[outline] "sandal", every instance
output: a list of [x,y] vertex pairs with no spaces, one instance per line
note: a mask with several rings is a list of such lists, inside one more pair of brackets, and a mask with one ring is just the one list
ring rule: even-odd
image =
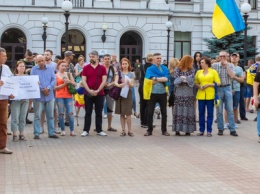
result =
[[19,140],[22,141],[27,141],[27,140],[24,135],[19,135]]
[[128,136],[133,137],[135,135],[131,132],[128,132]]
[[17,135],[13,135],[13,140],[14,142],[18,142],[18,138]]
[[107,129],[107,131],[116,132],[117,132],[117,129],[115,129],[111,127],[112,128]]
[[123,130],[123,132],[121,132],[120,136],[126,136],[126,134]]

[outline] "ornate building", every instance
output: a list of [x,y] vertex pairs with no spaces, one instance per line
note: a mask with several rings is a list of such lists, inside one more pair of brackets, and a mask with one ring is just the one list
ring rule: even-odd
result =
[[[82,54],[86,56],[93,49],[97,50],[102,54],[106,53],[115,54],[121,58],[127,56],[132,62],[137,58],[143,58],[148,52],[161,52],[164,59],[166,59],[167,49],[167,29],[165,24],[169,19],[172,23],[170,34],[170,44],[169,51],[170,57],[174,56],[179,58],[185,54],[192,54],[196,51],[202,51],[207,49],[202,40],[204,38],[214,36],[211,32],[211,17],[215,1],[201,0],[71,0],[73,4],[73,8],[70,12],[69,23],[69,50],[73,50],[77,55]],[[54,55],[61,55],[65,50],[65,21],[64,12],[61,8],[62,0],[0,0],[0,28],[1,46],[7,49],[8,53],[8,64],[13,66],[18,59],[23,58],[26,49],[30,49],[34,52],[43,53],[43,25],[41,21],[44,16],[48,18],[46,33],[47,33],[46,48],[53,50]],[[252,10],[249,15],[249,24],[252,28],[248,33],[256,37],[256,45],[259,46],[259,36],[260,30],[258,26],[259,21],[258,1],[251,0]],[[105,34],[106,39],[104,42],[101,38],[104,33],[102,27],[107,27]],[[239,6],[245,1],[241,0],[237,2]]]

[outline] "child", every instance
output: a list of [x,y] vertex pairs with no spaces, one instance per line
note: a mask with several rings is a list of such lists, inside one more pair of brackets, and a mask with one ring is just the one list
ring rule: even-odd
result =
[[76,107],[76,113],[75,117],[77,118],[77,127],[78,125],[78,116],[80,111],[80,107],[81,109],[82,107],[85,108],[84,95],[84,93],[85,89],[82,83],[82,81],[80,81],[79,84],[79,88],[77,90],[77,94],[75,94],[75,102],[74,106]]

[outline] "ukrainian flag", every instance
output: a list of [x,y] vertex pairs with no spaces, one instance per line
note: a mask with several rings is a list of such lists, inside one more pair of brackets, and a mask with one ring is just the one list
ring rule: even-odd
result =
[[212,30],[214,35],[219,39],[230,34],[243,30],[245,27],[245,25],[241,15],[235,2],[235,0],[216,0],[216,3],[214,9],[212,20]]

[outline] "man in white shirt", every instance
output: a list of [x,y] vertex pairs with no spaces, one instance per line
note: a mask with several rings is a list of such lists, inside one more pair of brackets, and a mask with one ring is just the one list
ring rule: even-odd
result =
[[[8,96],[4,95],[0,95],[0,137],[0,153],[3,154],[12,154],[12,151],[10,150],[6,147],[7,141],[7,130],[8,112],[8,98],[14,98],[14,96],[12,95]],[[9,68],[5,63],[7,59],[6,51],[5,49],[0,47],[0,88],[4,85],[4,83],[1,79],[3,77],[7,77],[12,75],[12,74]]]

